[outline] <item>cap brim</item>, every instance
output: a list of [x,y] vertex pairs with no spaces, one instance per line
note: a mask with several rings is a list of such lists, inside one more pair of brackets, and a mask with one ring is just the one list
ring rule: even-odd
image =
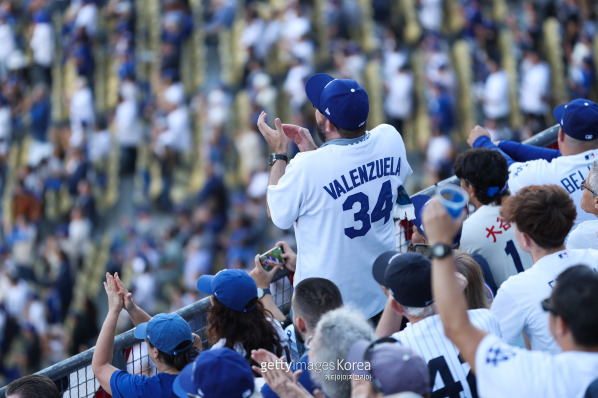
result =
[[[354,364],[365,363],[364,355],[370,343],[366,340],[361,339],[354,343],[349,352],[346,359],[346,363]],[[363,370],[364,366],[351,366],[351,373],[359,375],[366,375],[370,373],[364,369]]]
[[213,294],[212,283],[213,280],[215,276],[211,275],[201,275],[197,282],[197,289],[201,292],[208,294]]
[[420,195],[416,195],[410,198],[414,206],[415,212],[415,218],[412,222],[418,229],[423,234],[423,226],[421,218],[422,213],[424,208],[426,204],[431,198],[431,197],[427,195],[422,194]]
[[375,280],[381,285],[386,287],[385,274],[387,268],[390,260],[393,256],[401,253],[397,251],[387,251],[378,256],[375,261],[372,269],[372,273]]
[[557,123],[562,127],[561,121],[565,108],[566,104],[562,104],[555,107],[553,111],[553,115]]
[[147,322],[146,322],[138,325],[134,330],[134,337],[138,339],[146,339],[147,337]]
[[193,371],[193,367],[194,361],[185,366],[178,376],[176,377],[172,387],[172,391],[179,397],[184,398],[188,398],[188,393],[195,393],[196,389],[192,381]]
[[334,79],[332,76],[323,73],[319,73],[310,77],[307,81],[305,87],[306,94],[309,99],[314,106],[318,109],[320,109],[320,97],[321,93],[326,85]]

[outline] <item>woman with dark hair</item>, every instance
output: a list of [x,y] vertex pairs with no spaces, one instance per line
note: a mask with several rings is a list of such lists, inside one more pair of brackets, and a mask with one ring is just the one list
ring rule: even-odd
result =
[[[95,375],[103,389],[115,398],[124,397],[177,397],[172,392],[172,384],[184,366],[193,361],[199,352],[194,344],[194,337],[188,323],[177,314],[158,314],[152,318],[135,304],[132,299],[132,295],[128,293],[118,278],[118,273],[114,277],[107,272],[104,286],[108,297],[109,309],[97,341],[92,361],[92,368]],[[123,308],[127,309],[136,327],[134,334],[136,338],[145,339],[148,345],[148,357],[155,362],[157,373],[154,377],[130,374],[111,365],[114,347],[114,336],[118,316]]]
[[208,338],[213,348],[231,348],[246,358],[251,365],[257,365],[251,358],[251,351],[262,348],[272,352],[278,356],[286,355],[283,348],[284,334],[279,322],[275,319],[271,312],[266,309],[258,298],[258,290],[254,279],[243,270],[228,269],[219,272],[215,276],[204,275],[199,278],[197,285],[199,291],[210,294],[211,306],[207,317],[208,325]]

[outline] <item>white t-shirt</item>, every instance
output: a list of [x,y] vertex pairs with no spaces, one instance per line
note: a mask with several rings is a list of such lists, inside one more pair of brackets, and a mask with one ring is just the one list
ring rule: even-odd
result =
[[353,302],[369,318],[382,311],[386,302],[386,297],[372,275],[373,261],[382,253],[395,248],[395,232],[392,214],[392,209],[397,197],[397,189],[412,172],[401,135],[391,126],[382,124],[363,136],[352,140],[346,139],[332,140],[316,150],[299,153],[292,159],[278,185],[268,187],[267,199],[273,223],[280,228],[287,229],[294,225],[298,251],[297,263],[294,284],[308,277],[320,277],[333,281],[339,288],[345,302]]
[[582,398],[588,386],[598,376],[598,353],[574,351],[565,352],[555,355],[542,352],[534,352],[510,346],[494,335],[489,334],[479,344],[476,354],[476,377],[479,396],[484,398],[525,397],[560,398]]
[[413,109],[413,94],[414,78],[412,72],[400,72],[396,71],[387,79],[388,85],[388,93],[384,102],[386,114],[391,117],[403,120],[408,118],[412,115]]
[[579,224],[577,228],[572,231],[569,235],[567,240],[566,245],[568,249],[588,249],[586,248],[598,249],[598,220],[591,220]]
[[30,46],[33,52],[33,58],[35,63],[45,67],[51,67],[54,53],[54,39],[52,25],[49,23],[35,23],[32,36],[30,43]]
[[561,351],[550,332],[548,323],[549,314],[543,310],[540,303],[545,299],[549,297],[557,277],[566,269],[572,266],[580,264],[588,265],[598,270],[598,250],[564,250],[543,257],[539,260],[528,270],[511,277],[502,284],[492,304],[491,311],[499,318],[504,341],[510,344],[516,344],[520,337],[522,331],[524,331],[531,345],[531,349],[545,351],[555,354]]
[[595,216],[584,211],[581,207],[581,198],[582,192],[580,184],[584,181],[588,174],[592,164],[598,154],[598,149],[596,150],[590,150],[576,155],[562,156],[556,158],[549,162],[543,159],[534,160],[523,163],[513,163],[509,168],[509,188],[512,194],[516,194],[521,188],[531,185],[538,185],[555,184],[560,186],[569,192],[571,198],[577,207],[577,216],[574,227],[584,221],[594,220]]
[[510,110],[509,87],[509,79],[506,71],[502,69],[494,73],[490,74],[486,80],[484,87],[484,100],[483,107],[484,115],[489,118],[496,119],[502,118],[507,116]]
[[502,206],[492,205],[483,205],[464,222],[460,243],[460,249],[470,253],[480,254],[489,264],[495,282],[498,287],[511,276],[530,268],[533,263],[531,255],[521,250],[514,235],[514,229],[510,223],[503,222],[499,213]]
[[143,134],[139,119],[137,102],[133,100],[126,100],[117,105],[115,112],[115,121],[116,137],[121,147],[137,147],[142,140]]
[[[401,344],[411,349],[422,357],[428,365],[433,382],[433,396],[444,396],[459,397],[473,397],[472,388],[475,392],[475,377],[471,372],[471,367],[467,362],[463,361],[456,346],[445,336],[443,326],[439,315],[433,315],[413,324],[409,323],[405,329],[392,335]],[[486,309],[468,310],[470,321],[477,327],[500,336],[500,328],[498,322],[492,313]]]
[[549,66],[544,61],[534,65],[528,62],[522,62],[522,75],[520,90],[520,107],[523,112],[530,113],[536,115],[541,115],[546,114],[549,110],[547,99],[550,92],[550,82],[551,74]]

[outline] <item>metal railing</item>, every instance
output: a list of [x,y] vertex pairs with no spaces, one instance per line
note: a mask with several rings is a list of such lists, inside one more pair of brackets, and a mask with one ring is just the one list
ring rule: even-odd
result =
[[[107,393],[99,390],[100,386],[91,369],[91,363],[94,347],[86,351],[47,368],[37,373],[47,376],[56,382],[65,398],[88,397],[101,398],[108,397]],[[120,369],[126,369],[129,373],[155,375],[155,367],[148,357],[145,343],[133,337],[133,329],[119,335],[115,339],[113,365]],[[210,306],[209,298],[205,298],[176,312],[189,322],[192,330],[200,336],[204,336],[203,332],[206,326],[207,310]],[[292,292],[292,287],[287,277],[288,272],[281,272],[276,275],[272,291],[276,304],[283,309],[283,313],[288,313]],[[559,126],[555,125],[524,142],[530,145],[545,147],[555,143]],[[454,176],[417,193],[420,194],[433,195],[436,186],[451,183],[459,183],[458,179]],[[0,398],[5,398],[5,387],[0,390]]]

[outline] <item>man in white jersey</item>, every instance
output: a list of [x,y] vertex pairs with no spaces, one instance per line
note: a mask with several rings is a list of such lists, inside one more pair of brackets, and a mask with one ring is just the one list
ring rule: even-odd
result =
[[[317,132],[324,144],[317,149],[306,129],[290,125],[283,126],[279,119],[275,119],[276,129],[271,128],[265,123],[266,113],[261,113],[258,122],[258,128],[274,152],[268,161],[272,165],[267,195],[268,210],[274,225],[286,229],[295,226],[298,254],[294,283],[310,277],[321,277],[333,281],[340,289],[344,301],[354,303],[370,318],[380,314],[386,304],[386,298],[380,287],[371,277],[372,264],[379,254],[395,247],[395,233],[392,210],[398,194],[398,189],[412,172],[407,160],[404,143],[400,135],[393,127],[384,124],[366,132],[366,122],[369,111],[368,95],[354,80],[335,79],[325,74],[316,74],[306,82],[306,94],[316,109]],[[301,150],[287,166],[286,155],[288,139],[285,133],[292,137]]]
[[506,184],[509,177],[507,162],[499,152],[486,148],[475,148],[466,151],[459,155],[454,164],[455,175],[460,179],[461,187],[469,193],[469,203],[475,205],[476,211],[464,222],[460,242],[460,249],[472,254],[477,253],[486,259],[490,267],[494,281],[498,287],[511,276],[530,268],[533,262],[530,254],[520,249],[514,234],[514,229],[510,224],[503,221],[499,214],[502,200],[510,194]]
[[[509,163],[509,188],[512,194],[516,193],[522,188],[529,185],[558,184],[567,190],[573,200],[578,206],[578,213],[575,226],[584,221],[593,219],[593,216],[582,211],[579,205],[582,192],[581,183],[586,177],[593,161],[598,157],[598,104],[586,99],[576,99],[565,105],[560,105],[555,108],[553,114],[560,126],[558,134],[558,145],[560,151],[535,148],[507,141],[500,142],[498,146],[491,142],[489,133],[484,129],[478,126],[471,131],[468,142],[473,147],[487,147],[491,149],[497,149],[503,153]],[[522,162],[514,162],[519,159],[529,160]]]
[[[598,219],[595,219],[583,222],[569,234],[566,245],[568,249],[574,249],[591,248],[598,249]],[[581,205],[582,210],[597,217],[598,217],[598,159],[593,162],[592,167],[586,179],[581,185],[582,188]]]
[[[376,260],[373,270],[374,278],[389,290],[393,298],[390,307],[409,320],[405,329],[392,335],[399,343],[410,348],[421,356],[428,365],[432,387],[432,398],[449,397],[477,397],[475,377],[470,371],[471,366],[459,356],[459,350],[444,335],[441,320],[436,313],[431,287],[431,261],[419,253],[402,253],[390,251],[383,254]],[[500,335],[498,322],[491,312],[485,308],[467,311],[472,323],[489,332]]]
[[511,277],[500,287],[490,309],[499,319],[504,341],[515,345],[523,331],[529,342],[532,350],[540,350],[556,354],[561,351],[549,329],[548,316],[541,308],[540,302],[550,295],[557,276],[570,266],[583,263],[598,269],[598,250],[587,249],[581,250],[566,250],[564,241],[572,226],[576,213],[575,205],[565,190],[557,185],[532,185],[522,189],[515,195],[504,199],[501,213],[504,221],[513,224],[516,237],[521,248],[531,254],[534,264],[530,269]]
[[433,199],[424,212],[424,224],[430,240],[436,249],[432,262],[432,283],[433,295],[446,335],[458,348],[463,359],[470,363],[476,375],[479,396],[491,398],[505,397],[582,398],[589,384],[595,379],[598,372],[598,297],[598,274],[586,266],[572,266],[557,277],[548,301],[536,305],[546,309],[551,332],[564,352],[554,355],[546,352],[530,351],[510,346],[498,337],[474,326],[467,315],[467,305],[454,274],[455,264],[449,244],[453,235],[461,226],[465,213],[457,221],[449,215],[439,200]]

